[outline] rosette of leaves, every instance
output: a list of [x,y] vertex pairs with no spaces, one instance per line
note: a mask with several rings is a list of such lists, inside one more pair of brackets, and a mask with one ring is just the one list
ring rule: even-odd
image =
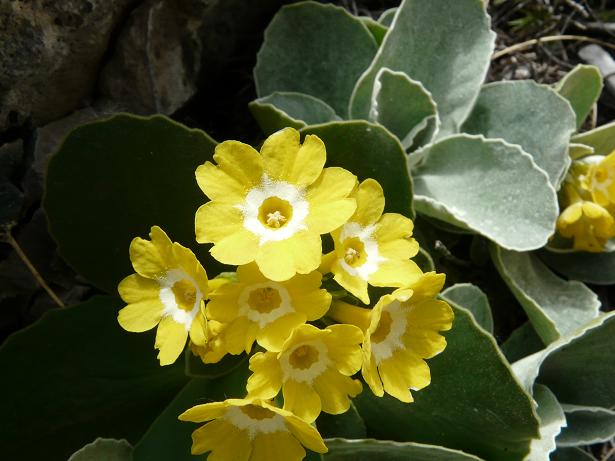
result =
[[[505,309],[473,284],[454,284],[441,294],[454,308],[456,320],[452,330],[446,333],[447,350],[430,361],[433,381],[410,405],[364,393],[345,415],[320,417],[316,422],[330,449],[325,460],[420,459],[455,461],[547,461],[550,456],[580,456],[575,447],[613,437],[615,323],[611,314],[600,313],[598,299],[582,282],[560,279],[547,266],[580,279],[579,271],[606,273],[611,261],[604,254],[579,255],[571,262],[552,261],[544,247],[554,231],[558,210],[556,193],[570,163],[570,152],[607,151],[615,138],[611,125],[580,135],[575,134],[598,94],[589,90],[578,70],[555,89],[529,81],[483,84],[495,41],[482,0],[404,0],[398,9],[387,11],[379,21],[354,15],[336,6],[304,2],[282,8],[268,27],[254,73],[258,97],[249,107],[266,134],[288,125],[319,136],[326,144],[329,164],[347,167],[361,179],[378,179],[387,197],[387,209],[416,219],[416,237],[434,231],[443,240],[470,233],[489,241],[490,254],[501,276],[526,312],[528,322],[498,347],[492,313]],[[131,237],[146,234],[152,225],[159,225],[194,252],[211,275],[224,271],[194,239],[193,215],[203,199],[194,179],[194,168],[212,157],[216,142],[200,130],[192,130],[161,116],[145,118],[122,114],[76,128],[67,138],[49,165],[44,203],[51,231],[64,258],[79,274],[108,295],[66,309],[50,312],[33,326],[13,335],[0,349],[0,365],[3,370],[3,420],[0,440],[6,459],[197,459],[190,454],[190,426],[177,420],[178,413],[195,404],[244,395],[248,364],[241,357],[206,367],[188,353],[184,364],[159,368],[150,350],[153,337],[124,333],[115,322],[121,303],[114,288],[131,270],[127,250]],[[423,267],[434,267],[430,253],[422,252]],[[589,270],[589,264],[603,264],[600,271]]]

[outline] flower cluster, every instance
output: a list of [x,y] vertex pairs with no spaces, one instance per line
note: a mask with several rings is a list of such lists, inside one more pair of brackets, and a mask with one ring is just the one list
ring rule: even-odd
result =
[[[352,399],[364,390],[359,375],[376,396],[388,394],[404,402],[412,402],[411,391],[430,385],[430,371],[425,361],[444,350],[447,341],[438,333],[452,328],[453,313],[448,304],[435,298],[444,284],[443,274],[425,273],[410,259],[418,253],[418,244],[412,237],[413,221],[399,214],[386,212],[383,188],[371,178],[359,183],[353,174],[339,167],[325,167],[326,149],[319,137],[309,134],[301,144],[298,131],[288,128],[269,136],[259,152],[245,144],[232,140],[218,144],[213,159],[196,169],[197,183],[210,200],[197,210],[195,222],[197,242],[213,244],[211,254],[222,263],[238,266],[234,275],[209,279],[193,252],[170,240],[160,228],[152,227],[149,241],[135,237],[129,251],[135,272],[120,283],[119,292],[128,305],[119,312],[119,322],[125,330],[141,332],[158,326],[155,345],[161,365],[173,363],[183,351],[189,338],[190,348],[205,363],[216,363],[226,355],[248,354],[250,371],[245,398],[198,405],[181,414],[180,420],[207,423],[193,433],[193,454],[211,453],[211,459],[229,460],[304,459],[306,448],[323,454],[327,449],[313,423],[321,412],[337,415],[349,410]],[[369,286],[391,288],[371,308]],[[321,234],[331,234],[333,245],[324,255]]]
[[607,241],[615,236],[615,151],[607,156],[601,157],[591,157],[573,162],[562,188],[560,199],[563,210],[557,221],[557,228],[560,235],[572,240],[573,249],[591,252],[599,252],[604,251]]

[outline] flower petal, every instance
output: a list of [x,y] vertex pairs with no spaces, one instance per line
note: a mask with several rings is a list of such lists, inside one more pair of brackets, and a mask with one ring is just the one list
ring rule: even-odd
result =
[[326,453],[328,450],[321,437],[317,429],[298,417],[292,414],[286,414],[285,418],[288,426],[293,435],[300,441],[302,445],[309,449],[318,453]]
[[357,276],[352,275],[349,273],[337,261],[332,265],[332,270],[334,274],[334,280],[346,290],[361,300],[365,305],[370,303],[368,292],[368,282]]
[[330,232],[347,222],[356,210],[356,200],[348,197],[357,184],[356,176],[342,168],[336,167],[324,168],[322,174],[308,190],[307,197],[310,206],[310,210],[307,220],[308,228],[321,234]]
[[357,208],[351,220],[358,223],[362,226],[365,227],[376,223],[383,213],[385,204],[384,192],[381,186],[376,180],[369,178],[362,182],[354,194],[357,202]]
[[414,227],[413,223],[409,218],[397,213],[384,213],[377,224],[374,233],[374,238],[380,243],[411,237]]
[[203,422],[221,417],[225,414],[226,410],[229,406],[227,402],[213,402],[211,403],[197,405],[187,410],[180,415],[179,415],[178,419],[182,421]]
[[160,292],[160,285],[157,281],[147,278],[145,278],[137,274],[132,274],[123,279],[118,286],[118,291],[122,299],[127,303],[134,303],[147,300],[158,300]]
[[317,392],[308,384],[290,379],[283,384],[284,409],[291,412],[308,423],[314,422],[321,411],[321,399]]
[[174,363],[181,354],[184,349],[188,335],[184,324],[176,323],[170,315],[161,320],[157,330],[155,344],[155,348],[159,350],[158,358],[162,366]]
[[207,243],[218,242],[238,231],[242,228],[243,217],[241,211],[233,206],[228,204],[215,201],[217,202],[209,202],[201,206],[197,211],[195,217],[195,230],[197,243]]
[[126,331],[135,332],[143,332],[154,328],[160,321],[163,313],[164,307],[159,300],[146,300],[129,304],[118,312],[118,322]]
[[248,379],[246,387],[248,395],[262,399],[272,399],[278,394],[282,386],[282,374],[280,366],[275,353],[271,352],[260,352],[253,355],[250,359],[250,370],[254,372]]
[[218,242],[211,248],[210,252],[214,258],[224,264],[233,265],[239,265],[246,264],[253,261],[259,249],[258,242],[258,238],[253,234],[245,229],[241,229]]
[[[253,441],[253,447],[250,461],[300,461],[305,457],[306,453],[304,449],[301,445],[290,433],[282,431],[268,433],[261,433],[256,436]],[[226,461],[234,460],[236,458],[232,457],[225,460]]]
[[261,157],[255,149],[248,145],[237,141],[226,141],[216,146],[214,158],[218,165],[207,162],[196,169],[196,177],[198,185],[210,199],[226,203],[237,203],[241,201],[249,189],[260,183],[263,172],[263,162]]
[[283,316],[266,325],[258,331],[256,338],[259,345],[270,351],[280,351],[282,347],[292,331],[297,327],[305,323],[306,319],[305,314],[293,312]]
[[416,263],[408,259],[406,260],[387,261],[380,264],[377,271],[369,276],[368,282],[373,286],[386,287],[405,287],[417,282],[423,273]]
[[360,382],[349,377],[341,374],[336,370],[329,368],[314,380],[314,386],[321,399],[322,405],[322,411],[331,414],[341,414],[347,411],[350,407],[350,397],[354,397],[362,391],[362,386]]
[[284,281],[289,279],[297,273],[307,274],[317,269],[320,263],[322,246],[320,236],[314,232],[300,231],[288,239],[280,241],[268,242],[259,247],[256,257],[256,262],[263,275],[271,280],[278,281]]
[[363,359],[360,345],[364,338],[363,332],[357,327],[353,325],[344,324],[330,325],[326,329],[330,331],[330,335],[324,337],[323,339],[327,345],[329,356],[335,365],[335,368],[341,373],[347,376],[352,376],[360,370],[362,365]]

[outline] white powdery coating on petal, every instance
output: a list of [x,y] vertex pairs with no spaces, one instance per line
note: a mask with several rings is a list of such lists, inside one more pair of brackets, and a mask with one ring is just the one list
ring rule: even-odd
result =
[[[198,285],[195,280],[181,269],[170,269],[164,276],[157,280],[160,286],[160,290],[159,297],[164,306],[163,317],[171,316],[175,322],[185,325],[186,331],[190,330],[193,321],[199,310],[203,295]],[[190,312],[185,311],[179,307],[172,289],[173,285],[177,282],[186,278],[194,287],[196,292],[195,302]]]
[[387,259],[380,256],[377,242],[372,236],[375,230],[375,225],[364,227],[355,222],[349,222],[344,225],[340,234],[340,243],[343,243],[346,239],[356,237],[363,243],[366,256],[366,262],[360,266],[352,267],[343,259],[339,259],[339,263],[344,270],[352,276],[358,277],[367,282],[370,275],[374,273],[379,269],[380,264]]
[[382,341],[378,343],[372,342],[371,345],[372,354],[377,365],[380,365],[381,362],[391,357],[396,350],[405,348],[402,338],[406,331],[408,326],[407,317],[407,307],[402,304],[398,299],[383,307],[382,313],[387,312],[391,315],[392,320],[390,330],[386,338]]
[[[305,197],[305,190],[287,182],[271,180],[267,175],[263,174],[260,186],[253,188],[247,193],[244,204],[235,206],[242,212],[244,218],[243,225],[248,230],[259,237],[259,246],[271,241],[280,241],[288,239],[297,232],[306,228],[305,220],[309,213],[309,204]],[[292,215],[290,220],[284,225],[278,228],[271,228],[264,225],[259,219],[259,210],[264,201],[272,196],[286,201],[292,206]]]
[[281,415],[275,414],[271,418],[261,419],[254,419],[242,411],[240,407],[229,407],[224,416],[224,419],[234,426],[241,430],[246,430],[251,441],[260,433],[267,434],[277,432],[289,432],[285,420]]
[[[284,381],[291,379],[295,381],[310,384],[326,370],[332,363],[329,357],[327,348],[323,341],[312,341],[299,344],[294,347],[290,350],[283,353],[279,360],[284,377]],[[312,364],[309,368],[303,369],[297,369],[291,365],[289,359],[291,354],[298,348],[303,346],[314,347],[318,352],[318,360]]]
[[[245,316],[250,320],[258,324],[260,329],[283,316],[295,312],[290,294],[286,288],[279,283],[269,281],[248,285],[242,291],[238,299],[239,311],[239,316]],[[264,288],[270,288],[276,290],[280,297],[281,301],[278,307],[266,313],[261,313],[254,309],[249,304],[249,296],[253,291]]]

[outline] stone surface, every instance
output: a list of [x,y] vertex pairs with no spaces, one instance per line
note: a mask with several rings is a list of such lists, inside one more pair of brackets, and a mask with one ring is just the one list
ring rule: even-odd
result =
[[56,119],[80,106],[88,97],[95,84],[101,61],[108,45],[112,32],[127,11],[137,0],[2,0],[0,4],[0,132],[12,127],[20,126],[29,120],[36,127]]

